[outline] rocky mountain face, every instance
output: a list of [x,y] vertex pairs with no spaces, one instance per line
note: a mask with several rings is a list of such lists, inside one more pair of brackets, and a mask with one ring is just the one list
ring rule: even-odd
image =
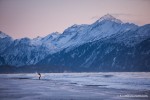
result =
[[134,24],[130,23],[124,23],[120,20],[115,18],[111,15],[107,14],[92,24],[90,25],[74,25],[68,28],[61,34],[56,32],[44,37],[38,37],[33,39],[25,38],[14,40],[9,36],[1,32],[0,41],[1,44],[0,49],[0,65],[21,66],[25,67],[17,67],[21,70],[37,70],[37,69],[45,71],[103,71],[150,71],[150,24],[142,26],[138,26]]
[[145,71],[150,70],[150,57],[150,49],[149,51],[150,45],[149,46],[150,40],[150,38],[145,40],[140,43],[133,46],[127,46],[123,43],[118,43],[112,42],[109,40],[105,40],[107,41],[100,40],[92,42],[86,43],[71,50],[65,49],[62,51],[48,56],[37,64],[37,65],[46,66],[56,66],[56,68],[60,66],[68,67],[71,71],[95,71]]

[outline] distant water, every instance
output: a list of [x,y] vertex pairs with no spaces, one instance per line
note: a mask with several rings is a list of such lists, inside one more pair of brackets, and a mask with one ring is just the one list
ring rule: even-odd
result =
[[[145,90],[150,90],[150,72],[101,72],[97,73],[41,73],[42,75],[41,79],[44,80],[52,80],[64,82],[66,84],[72,84],[80,86],[95,86],[108,88],[123,89]],[[38,77],[37,73],[32,73],[34,74],[0,74],[0,78],[4,78],[27,79],[38,79]]]

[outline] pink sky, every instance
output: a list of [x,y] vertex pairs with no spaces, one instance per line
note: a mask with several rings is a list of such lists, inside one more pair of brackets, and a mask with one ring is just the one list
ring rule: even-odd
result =
[[131,22],[140,25],[149,24],[150,22],[150,0],[0,0],[0,30],[13,37],[14,38],[19,38],[26,37],[33,38],[39,36],[45,36],[53,32],[57,31],[62,33],[66,28],[74,24],[90,24],[92,23],[102,16],[108,13],[119,19],[120,19],[125,22]]

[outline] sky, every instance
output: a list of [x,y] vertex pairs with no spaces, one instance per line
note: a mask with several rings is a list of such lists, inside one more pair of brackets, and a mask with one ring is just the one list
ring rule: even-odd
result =
[[26,37],[33,38],[40,36],[42,37],[56,31],[62,33],[65,29],[74,24],[91,24],[97,20],[101,17],[106,14],[110,14],[115,17],[122,20],[124,22],[129,22],[134,23],[138,25],[150,24],[150,0],[0,0],[0,31],[1,31],[13,37],[14,39]]

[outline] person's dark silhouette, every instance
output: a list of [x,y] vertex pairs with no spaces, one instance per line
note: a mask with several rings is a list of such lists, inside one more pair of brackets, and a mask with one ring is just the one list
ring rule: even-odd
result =
[[39,78],[40,81],[41,76],[40,72],[39,74],[38,72]]

